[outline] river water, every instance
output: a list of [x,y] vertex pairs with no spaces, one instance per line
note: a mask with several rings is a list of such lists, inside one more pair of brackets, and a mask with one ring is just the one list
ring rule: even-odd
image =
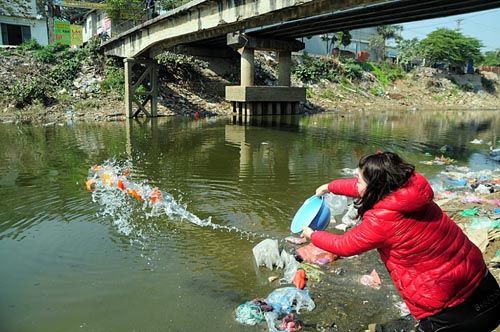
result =
[[[289,235],[290,220],[304,200],[313,194],[316,187],[340,175],[343,168],[354,168],[362,155],[382,149],[398,152],[431,179],[445,168],[420,164],[442,154],[457,160],[456,165],[478,169],[500,167],[499,163],[488,159],[489,145],[469,143],[477,138],[499,147],[500,111],[446,112],[415,112],[333,113],[299,117],[264,117],[241,122],[228,118],[209,118],[196,121],[183,118],[164,118],[140,121],[92,124],[69,123],[61,126],[30,126],[0,125],[0,281],[0,330],[8,332],[47,331],[262,331],[266,326],[246,327],[234,322],[234,310],[239,304],[257,297],[265,297],[278,286],[267,281],[267,276],[281,272],[255,268],[251,248],[268,236],[280,240]],[[322,304],[304,318],[306,323],[317,317],[337,323],[341,331],[361,331],[370,323],[397,319],[400,313],[389,305],[397,300],[395,294],[388,296],[391,286],[376,253],[334,262],[346,271],[336,284],[326,309]],[[114,201],[102,202],[84,187],[90,166],[104,162],[127,166],[131,172],[129,178],[136,183],[158,188],[172,198],[178,213],[150,215],[138,201],[120,198],[120,211],[110,209]],[[359,285],[358,276],[374,269],[379,269],[388,291],[378,292]]]

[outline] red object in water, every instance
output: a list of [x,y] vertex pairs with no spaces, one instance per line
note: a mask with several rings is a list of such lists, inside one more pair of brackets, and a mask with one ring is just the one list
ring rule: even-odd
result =
[[129,196],[130,194],[131,196],[139,201],[142,201],[143,199],[141,195],[136,191],[138,190],[132,189],[128,189]]
[[124,190],[126,189],[124,184],[122,180],[118,180],[117,182],[117,186],[119,189]]
[[160,198],[161,200],[162,195],[161,191],[157,188],[153,188],[149,196],[150,199],[152,203],[156,203]]
[[196,120],[200,118],[200,114],[197,110],[194,114],[194,117]]
[[305,270],[301,269],[298,269],[296,272],[294,277],[293,280],[294,285],[299,289],[304,289],[306,285],[307,278]]
[[91,178],[87,180],[85,184],[87,191],[93,192],[92,191],[94,190],[96,182],[94,178]]

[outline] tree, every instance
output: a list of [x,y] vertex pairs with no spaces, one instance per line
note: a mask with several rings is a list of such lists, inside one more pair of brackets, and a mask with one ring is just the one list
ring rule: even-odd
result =
[[32,5],[30,1],[26,0],[0,0],[0,15],[11,16],[15,15],[16,16],[30,16],[32,13]]
[[445,64],[456,68],[465,66],[466,62],[470,59],[474,60],[476,63],[483,59],[480,50],[483,45],[478,39],[471,37],[464,36],[460,31],[443,28],[440,28],[430,33],[426,38],[421,41],[421,47],[422,53],[426,60],[431,64]]
[[403,66],[408,67],[415,60],[421,57],[420,54],[420,41],[416,38],[409,40],[400,39],[397,44],[398,46],[398,62]]
[[485,52],[484,57],[484,61],[483,59],[482,65],[487,66],[500,66],[500,49],[497,49],[493,51],[489,51]]
[[186,3],[190,1],[191,0],[160,0],[158,1],[161,7],[166,10],[170,10],[185,4]]
[[108,7],[107,13],[112,21],[126,20],[130,20],[137,21],[146,18],[146,12],[144,9],[143,0],[105,0],[104,2]]
[[349,31],[341,31],[343,32],[339,32],[331,34],[325,34],[320,36],[321,39],[325,42],[326,50],[327,54],[330,54],[336,43],[338,48],[338,44],[342,44],[346,48],[351,42],[352,37]]
[[386,49],[388,40],[394,39],[396,42],[402,39],[400,35],[404,27],[397,25],[384,25],[376,27],[377,33],[370,38],[369,41],[370,48],[374,50],[380,60],[385,60],[386,56]]

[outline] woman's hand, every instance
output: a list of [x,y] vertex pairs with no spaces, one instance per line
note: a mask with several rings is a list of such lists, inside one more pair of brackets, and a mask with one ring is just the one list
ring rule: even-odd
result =
[[316,194],[314,195],[318,196],[321,196],[325,194],[329,193],[328,187],[328,183],[323,185],[322,185],[316,189]]
[[302,228],[302,232],[301,236],[307,239],[310,239],[312,234],[315,231],[309,227],[306,226]]

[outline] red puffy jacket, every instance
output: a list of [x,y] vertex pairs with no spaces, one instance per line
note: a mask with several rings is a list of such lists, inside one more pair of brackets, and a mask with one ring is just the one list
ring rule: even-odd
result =
[[[486,273],[486,267],[480,251],[466,236],[453,220],[442,211],[438,205],[433,202],[433,190],[423,175],[415,173],[404,186],[386,196],[365,213],[360,224],[341,235],[323,231],[315,231],[310,238],[315,246],[341,256],[352,256],[376,248],[389,272],[394,284],[414,317],[420,319],[436,314],[446,308],[455,306],[466,300],[476,288]],[[357,197],[356,179],[339,179],[331,182],[328,187],[330,192],[336,194]]]

